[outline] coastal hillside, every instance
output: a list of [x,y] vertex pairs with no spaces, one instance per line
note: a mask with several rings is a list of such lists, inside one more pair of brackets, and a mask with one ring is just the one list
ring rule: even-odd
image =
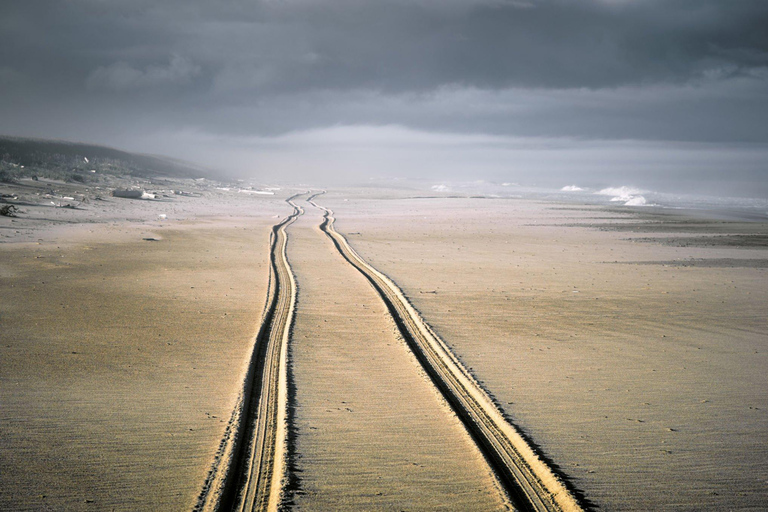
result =
[[0,181],[14,181],[21,178],[36,177],[61,180],[69,182],[86,183],[91,182],[95,174],[147,178],[161,176],[184,178],[210,177],[214,172],[190,163],[165,157],[132,153],[104,146],[63,141],[0,136]]

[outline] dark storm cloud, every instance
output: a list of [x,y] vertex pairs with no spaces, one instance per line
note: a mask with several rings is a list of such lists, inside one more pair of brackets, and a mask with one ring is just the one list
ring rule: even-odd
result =
[[0,7],[2,54],[5,66],[37,77],[82,87],[81,76],[119,64],[139,71],[167,64],[173,54],[203,68],[199,82],[224,91],[258,92],[332,88],[373,88],[386,91],[428,90],[443,84],[459,84],[487,88],[511,87],[594,88],[642,83],[687,81],[709,74],[733,75],[749,73],[768,64],[768,4],[761,0],[724,1],[690,0],[664,1],[540,1],[532,2],[475,1],[457,2],[419,1],[369,2],[351,1],[219,2],[173,1],[160,3],[144,1],[35,0],[5,3]]
[[[234,137],[267,136],[339,125],[399,125],[425,132],[480,133],[512,136],[768,143],[768,3],[763,0],[395,0],[386,2],[350,0],[223,0],[215,2],[196,0],[12,0],[0,3],[0,132],[81,139],[138,148],[148,133],[194,133]],[[182,157],[183,145],[174,137],[166,150]]]

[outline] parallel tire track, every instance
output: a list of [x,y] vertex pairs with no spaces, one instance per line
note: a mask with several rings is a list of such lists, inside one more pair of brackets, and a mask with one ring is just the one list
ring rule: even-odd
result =
[[320,229],[327,235],[344,258],[367,278],[384,301],[405,339],[428,375],[466,427],[488,461],[500,483],[517,509],[536,511],[579,511],[583,510],[573,495],[545,462],[539,457],[514,426],[508,422],[490,397],[446,345],[423,320],[394,282],[362,259],[342,235],[335,231],[333,211],[311,202],[314,196],[307,199],[311,204],[325,212]]
[[304,211],[292,201],[297,195],[286,200],[293,208],[293,213],[272,228],[270,236],[270,273],[267,300],[240,396],[221,443],[212,468],[200,494],[195,511],[273,511],[279,508],[286,464],[287,414],[287,346],[296,300],[296,284],[286,256],[287,236],[285,229]]

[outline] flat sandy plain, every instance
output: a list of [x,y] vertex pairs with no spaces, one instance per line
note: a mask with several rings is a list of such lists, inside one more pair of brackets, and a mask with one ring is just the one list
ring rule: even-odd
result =
[[369,191],[370,198],[331,192],[322,201],[336,213],[338,231],[345,233],[355,249],[401,286],[418,310],[493,395],[509,417],[530,436],[592,504],[603,510],[762,510],[768,502],[768,258],[765,224],[716,221],[643,209],[614,210],[499,198],[399,198]]
[[[335,211],[337,229],[364,258],[395,281],[426,320],[470,369],[502,408],[587,499],[601,510],[760,510],[768,500],[768,258],[765,224],[713,222],[657,215],[651,209],[622,211],[512,199],[433,197],[409,190],[339,189],[316,199]],[[0,510],[189,510],[194,507],[233,408],[261,317],[267,288],[269,229],[292,210],[282,199],[299,189],[276,191],[275,196],[243,194],[198,183],[188,185],[197,194],[147,201],[110,198],[83,204],[79,210],[27,205],[17,219],[0,217]],[[320,230],[321,212],[300,201],[306,213],[288,229],[288,258],[299,286],[296,316],[291,338],[293,482],[287,497],[293,508],[303,510],[503,510],[509,506],[471,439],[420,369],[370,285],[344,261]]]
[[[0,306],[0,510],[189,510],[193,508],[231,413],[264,304],[268,275],[266,247],[271,226],[290,211],[281,198],[202,190],[192,183],[184,187],[198,195],[146,201],[106,197],[73,209],[22,205],[18,219],[0,218],[0,274],[2,281]],[[30,190],[14,188],[21,200]]]

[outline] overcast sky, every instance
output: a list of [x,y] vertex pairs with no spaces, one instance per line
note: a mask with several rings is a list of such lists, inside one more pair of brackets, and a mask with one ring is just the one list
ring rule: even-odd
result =
[[768,2],[761,0],[270,0],[3,0],[0,4],[0,133],[102,143],[125,149],[171,155],[256,176],[320,182],[328,176],[363,180],[370,176],[404,176],[437,179],[481,179],[534,182],[552,180],[639,185],[664,182],[701,187],[704,182],[768,183]]

